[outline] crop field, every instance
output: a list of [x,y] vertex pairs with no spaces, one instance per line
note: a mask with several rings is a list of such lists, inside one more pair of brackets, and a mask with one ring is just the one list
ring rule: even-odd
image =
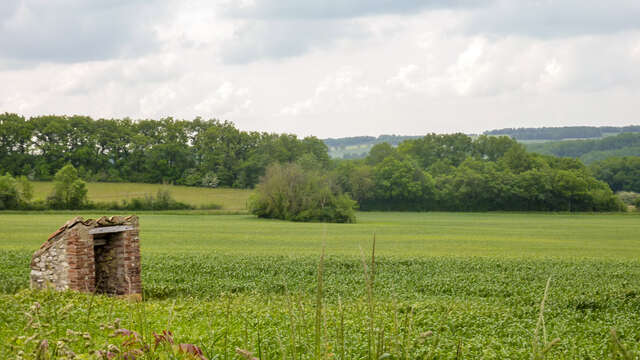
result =
[[[176,343],[196,343],[208,359],[238,359],[236,348],[248,350],[261,359],[431,359],[479,358],[498,359],[562,358],[599,359],[640,352],[640,216],[633,214],[442,213],[358,213],[357,224],[310,224],[258,219],[243,215],[204,215],[177,213],[140,213],[144,301],[139,303],[98,295],[28,290],[29,261],[32,252],[72,214],[0,213],[0,354],[9,354],[8,358],[36,358],[41,340],[47,339],[50,352],[84,354],[110,349],[116,355],[149,344],[148,358],[159,358],[173,349],[162,341],[156,353],[152,333],[171,329]],[[134,341],[113,332],[120,327],[138,332],[141,337]],[[542,298],[549,278],[549,287],[540,322]],[[375,257],[371,254],[375,232]],[[80,214],[88,218],[102,214]]]
[[[168,189],[175,200],[196,206],[202,205],[217,204],[221,206],[223,210],[245,210],[247,201],[252,190],[240,189],[191,187],[174,185],[148,184],[140,183],[109,183],[100,182],[96,183],[87,183],[88,195],[88,200],[98,202],[107,202],[120,201],[124,199],[141,198],[148,194],[155,195],[159,189]],[[33,182],[34,188],[34,200],[44,200],[52,193],[53,187],[53,182]]]

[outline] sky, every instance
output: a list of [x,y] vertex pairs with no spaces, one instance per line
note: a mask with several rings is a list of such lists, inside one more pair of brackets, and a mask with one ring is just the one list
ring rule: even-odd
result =
[[81,114],[99,118],[159,119],[164,117],[230,120],[243,130],[293,133],[302,136],[335,137],[388,134],[412,135],[459,132],[476,133],[496,128],[586,125],[640,125],[640,0],[423,0],[205,0],[1,0],[0,7],[0,111],[28,116]]

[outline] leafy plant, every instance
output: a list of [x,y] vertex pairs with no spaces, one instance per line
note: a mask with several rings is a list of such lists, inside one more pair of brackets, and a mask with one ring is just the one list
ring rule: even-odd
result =
[[266,173],[249,202],[249,208],[251,212],[259,217],[272,218],[295,221],[315,221],[349,223],[355,222],[355,203],[349,196],[338,191],[337,187],[333,186],[332,179],[312,170],[305,170],[297,164],[273,164],[268,168]]

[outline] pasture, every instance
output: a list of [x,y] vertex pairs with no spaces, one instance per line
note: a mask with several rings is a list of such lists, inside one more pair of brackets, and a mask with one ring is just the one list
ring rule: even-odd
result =
[[[37,352],[37,344],[27,338],[46,339],[78,354],[115,345],[121,348],[123,339],[111,336],[117,327],[138,331],[147,343],[153,344],[152,331],[173,330],[177,342],[198,344],[209,359],[236,358],[234,348],[248,349],[262,359],[366,358],[428,358],[451,359],[459,358],[530,359],[534,351],[532,341],[543,345],[558,337],[559,341],[545,354],[550,358],[605,358],[621,344],[630,352],[640,349],[640,217],[632,214],[449,213],[358,213],[358,224],[310,224],[258,219],[242,215],[196,215],[188,213],[140,213],[144,302],[133,304],[117,298],[69,293],[27,291],[30,255],[49,234],[73,215],[69,214],[0,214],[0,222],[0,338],[0,353],[17,354],[21,349],[28,358]],[[535,331],[547,278],[552,277],[544,311],[545,331]],[[375,262],[371,261],[372,234],[376,233]],[[615,340],[610,340],[612,327],[618,332]],[[92,218],[100,214],[81,214]]]
[[[245,210],[247,201],[252,191],[245,189],[217,188],[187,187],[189,186],[136,183],[115,183],[98,182],[94,183],[87,183],[88,199],[95,202],[109,202],[141,198],[147,195],[155,195],[159,189],[168,189],[175,200],[196,206],[202,205],[217,204],[221,206],[223,210]],[[31,182],[34,186],[34,200],[44,200],[53,192],[53,182]]]

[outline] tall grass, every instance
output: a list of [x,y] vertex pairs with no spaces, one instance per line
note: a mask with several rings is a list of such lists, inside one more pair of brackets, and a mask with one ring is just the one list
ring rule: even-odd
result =
[[[17,295],[32,303],[25,315],[27,321],[18,348],[23,359],[46,359],[69,354],[74,347],[104,354],[137,354],[149,359],[163,358],[180,359],[205,358],[198,355],[201,347],[209,359],[227,359],[234,346],[236,355],[249,360],[290,359],[350,359],[354,358],[383,359],[410,359],[463,358],[463,339],[457,339],[454,347],[448,348],[441,346],[434,331],[423,331],[415,326],[413,305],[402,311],[394,302],[390,307],[380,306],[375,299],[375,285],[370,281],[365,282],[367,296],[365,300],[366,312],[351,318],[352,323],[364,320],[369,326],[361,333],[367,337],[364,342],[350,334],[348,341],[345,337],[345,313],[341,298],[337,298],[337,313],[327,314],[324,304],[325,256],[323,251],[317,264],[316,277],[315,316],[311,322],[300,322],[308,312],[300,300],[296,309],[294,297],[287,293],[284,313],[288,320],[288,328],[270,325],[269,318],[240,308],[234,313],[231,296],[225,295],[220,316],[212,319],[222,325],[222,330],[212,344],[174,344],[173,334],[170,330],[174,317],[175,300],[168,311],[167,328],[156,334],[158,321],[152,321],[153,315],[145,302],[127,302],[102,296],[44,291],[23,292]],[[85,314],[93,309],[125,305],[129,318],[127,325],[112,317],[112,310],[108,312],[109,325],[100,325],[105,336],[101,338],[100,330],[89,327],[83,332],[68,330],[65,335],[59,332],[70,324],[66,322],[75,300],[85,301],[87,305],[80,314]],[[561,343],[558,337],[548,342],[547,324],[544,317],[551,284],[551,277],[546,282],[532,339],[532,346],[529,353],[531,359],[536,360],[560,356],[552,351]],[[607,353],[612,359],[636,359],[638,355],[625,344],[616,331],[611,329]],[[373,280],[372,269],[376,263],[374,245],[370,262],[362,262],[366,279]],[[239,324],[233,319],[241,319],[240,323],[245,324],[243,341],[231,332]],[[335,324],[335,331],[327,331],[327,324]],[[255,337],[256,341],[252,346],[247,339]],[[445,324],[433,323],[434,330]],[[61,304],[66,301],[72,301],[60,310]],[[333,316],[333,322],[326,322],[327,316]],[[404,321],[398,319],[404,312]],[[151,333],[156,340],[153,345]],[[244,344],[238,348],[238,341]],[[94,338],[103,340],[93,342]],[[366,347],[361,346],[366,341]]]

